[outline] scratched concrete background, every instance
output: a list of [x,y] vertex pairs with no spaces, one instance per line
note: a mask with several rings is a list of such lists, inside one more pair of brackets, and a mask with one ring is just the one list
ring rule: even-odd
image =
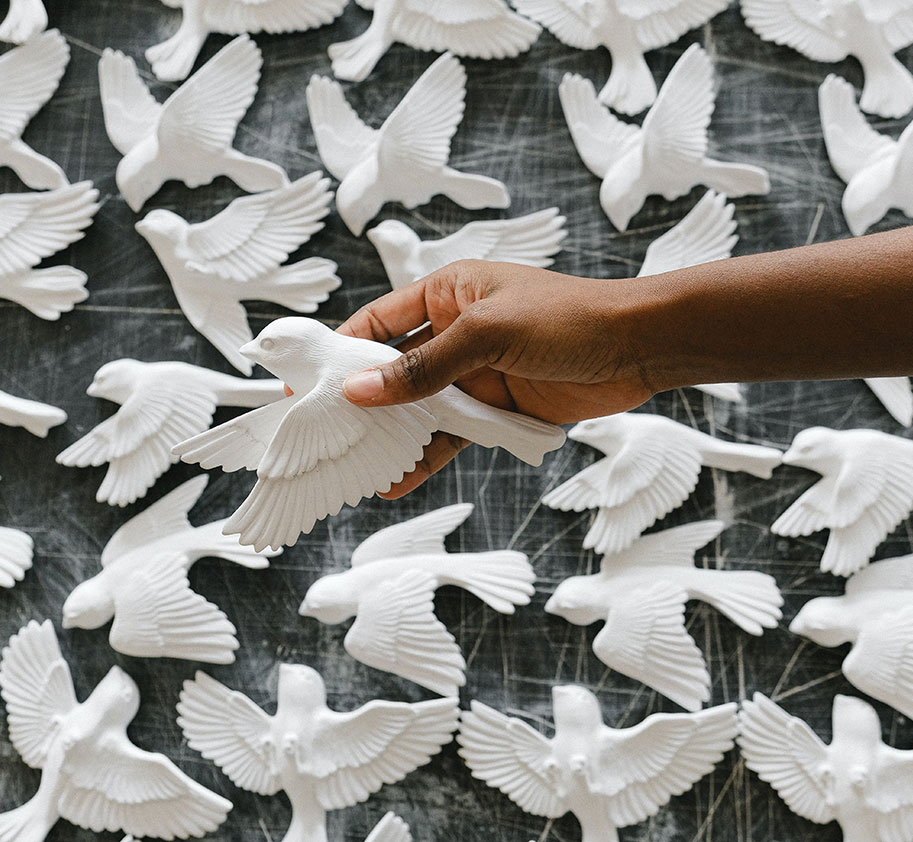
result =
[[[0,641],[29,620],[50,617],[59,627],[61,603],[74,585],[96,572],[103,544],[124,520],[195,473],[195,467],[175,466],[140,503],[121,511],[93,501],[104,470],[57,467],[53,456],[112,412],[113,406],[83,394],[98,366],[115,358],[172,359],[233,371],[182,316],[163,270],[133,226],[137,219],[114,188],[117,155],[104,133],[95,66],[105,45],[134,56],[161,100],[174,86],[155,83],[142,57],[144,49],[173,33],[180,15],[155,0],[49,2],[50,18],[71,43],[72,59],[58,93],[29,126],[25,140],[61,163],[71,180],[93,179],[103,205],[85,239],[55,258],[87,271],[91,298],[56,323],[42,321],[17,306],[0,301],[0,389],[63,406],[71,417],[43,442],[18,429],[0,428],[0,523],[26,530],[37,542],[34,567],[14,590],[0,592]],[[510,713],[522,713],[548,733],[551,715],[549,689],[555,682],[580,682],[598,692],[607,724],[623,726],[677,707],[637,683],[605,669],[589,649],[599,625],[583,630],[543,613],[541,606],[562,577],[592,569],[597,560],[579,548],[590,516],[555,512],[537,505],[541,494],[594,460],[594,451],[572,442],[535,471],[504,453],[473,448],[408,499],[392,504],[375,499],[320,524],[266,571],[248,571],[217,560],[202,560],[191,573],[192,586],[221,606],[241,631],[237,663],[207,670],[271,711],[280,661],[307,662],[323,672],[332,706],[345,711],[376,697],[414,701],[427,696],[419,687],[355,663],[343,650],[344,629],[298,618],[296,609],[308,585],[320,574],[345,568],[355,545],[375,529],[457,500],[476,503],[474,516],[448,541],[452,551],[512,547],[530,554],[539,578],[536,599],[513,618],[503,618],[460,590],[443,589],[436,600],[439,615],[458,638],[470,664],[463,704],[474,697]],[[501,178],[511,188],[514,215],[557,204],[568,218],[569,236],[554,268],[569,273],[603,277],[635,274],[649,242],[684,216],[703,191],[673,203],[651,198],[626,234],[615,233],[598,206],[598,183],[578,160],[561,115],[556,88],[565,71],[578,71],[602,84],[610,70],[607,52],[574,52],[545,33],[529,53],[512,62],[469,62],[468,108],[452,149],[455,166]],[[761,41],[746,28],[735,6],[648,60],[660,80],[690,43],[700,41],[713,55],[720,85],[711,143],[721,157],[766,166],[773,176],[770,196],[737,201],[741,254],[849,236],[839,208],[842,186],[826,160],[816,105],[816,87],[832,68],[860,85],[859,65],[823,66]],[[662,525],[720,516],[732,524],[698,559],[707,567],[758,568],[775,575],[786,598],[784,625],[756,640],[704,606],[689,606],[689,625],[709,661],[715,703],[742,698],[757,689],[774,696],[829,740],[831,697],[852,690],[838,670],[845,651],[821,649],[790,636],[785,624],[811,595],[840,592],[843,586],[817,569],[826,534],[799,540],[775,539],[768,524],[816,478],[810,472],[784,467],[770,481],[706,470],[694,495]],[[525,815],[501,794],[472,779],[451,744],[433,762],[360,806],[329,814],[330,840],[361,840],[388,808],[405,817],[419,842],[578,840],[580,829],[571,816],[555,822]],[[122,665],[141,686],[143,705],[129,732],[140,747],[163,751],[197,780],[232,799],[236,807],[213,839],[279,842],[290,818],[287,800],[244,793],[182,742],[173,711],[181,684],[199,665],[177,660],[132,660],[110,650],[106,630],[58,632],[82,699],[114,662]],[[750,385],[746,407],[733,407],[688,390],[658,396],[646,407],[726,438],[785,447],[799,430],[814,423],[843,428],[864,425],[904,435],[861,382]],[[837,825],[820,828],[794,816],[731,752],[715,771],[644,824],[620,831],[625,842],[838,841]],[[293,178],[321,167],[305,107],[304,87],[312,72],[329,73],[326,46],[362,31],[370,16],[353,4],[335,24],[311,33],[258,38],[265,61],[260,90],[237,135],[240,149],[279,162]],[[378,257],[366,239],[353,239],[336,215],[302,252],[336,259],[344,284],[318,314],[332,326],[388,288]],[[348,88],[351,104],[377,125],[434,57],[396,45],[366,82]],[[175,209],[193,221],[210,217],[240,192],[225,179],[195,191],[170,182],[145,206]],[[4,716],[0,728],[0,809],[11,809],[32,795],[39,779],[10,746]],[[412,213],[388,205],[382,216],[406,219],[424,236],[447,234],[472,218],[497,216],[497,212],[472,214],[440,198]],[[245,497],[251,477],[216,473],[192,517],[197,524],[225,516]],[[880,705],[886,739],[898,747],[913,748],[913,726]],[[119,834],[96,835],[61,821],[48,837],[52,842],[119,839]],[[910,525],[905,523],[877,552],[881,558],[911,551]],[[261,304],[252,306],[254,331],[283,313]],[[0,175],[3,192],[25,189],[6,169]],[[203,62],[228,40],[212,36],[200,57]],[[879,129],[897,136],[904,123],[879,122]],[[904,224],[894,213],[880,227]]]

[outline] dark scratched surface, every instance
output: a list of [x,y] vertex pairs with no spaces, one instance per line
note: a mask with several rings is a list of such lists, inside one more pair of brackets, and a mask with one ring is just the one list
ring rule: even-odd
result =
[[[137,505],[118,510],[93,500],[105,470],[57,467],[53,456],[113,412],[113,405],[84,395],[96,368],[117,357],[182,360],[234,373],[227,363],[184,319],[165,276],[113,182],[118,155],[105,136],[95,71],[101,50],[110,45],[134,57],[160,100],[175,87],[153,81],[142,51],[173,33],[180,15],[155,0],[64,0],[49,3],[50,20],[69,41],[73,57],[57,94],[29,126],[24,139],[59,162],[72,180],[92,179],[103,204],[86,238],[48,262],[68,262],[88,272],[89,299],[54,324],[0,301],[0,389],[66,408],[70,419],[42,441],[19,429],[0,428],[0,523],[27,531],[36,540],[35,566],[14,590],[0,592],[0,641],[31,619],[53,619],[81,699],[115,662],[121,664],[142,688],[142,707],[129,732],[138,746],[164,752],[191,776],[235,802],[228,820],[211,839],[279,842],[290,820],[286,797],[263,798],[240,790],[181,740],[174,713],[181,682],[201,665],[181,661],[127,659],[108,648],[106,631],[59,630],[62,601],[74,585],[98,571],[100,550],[120,523],[197,472],[190,466],[174,466]],[[461,590],[443,589],[437,597],[438,614],[457,637],[470,665],[462,704],[476,698],[507,712],[522,713],[548,733],[552,684],[579,681],[598,693],[608,725],[633,725],[652,712],[678,710],[671,702],[602,666],[589,649],[599,625],[583,630],[542,612],[543,603],[562,577],[592,569],[597,560],[580,546],[590,515],[554,512],[537,504],[541,494],[595,459],[594,451],[572,442],[536,470],[499,453],[474,447],[407,499],[392,504],[374,499],[321,523],[264,571],[249,571],[218,560],[201,560],[190,574],[194,588],[220,605],[238,627],[241,645],[235,665],[205,669],[272,712],[279,662],[306,662],[323,672],[332,706],[345,711],[376,697],[414,701],[428,695],[420,688],[352,661],[342,649],[345,626],[331,627],[297,617],[298,602],[318,575],[347,567],[352,548],[374,530],[451,502],[473,501],[476,513],[447,541],[451,550],[518,549],[530,554],[538,576],[537,595],[514,618],[501,617]],[[651,197],[626,234],[615,233],[598,206],[598,182],[583,166],[572,145],[558,104],[557,85],[565,71],[578,71],[602,84],[610,67],[608,53],[572,51],[544,32],[529,54],[508,62],[469,61],[467,113],[452,147],[456,167],[500,178],[510,186],[514,216],[557,204],[568,218],[569,235],[554,267],[561,272],[604,277],[635,274],[649,242],[684,216],[702,190],[671,204]],[[712,126],[713,153],[769,168],[773,187],[770,196],[736,201],[741,254],[849,236],[838,205],[843,188],[825,157],[816,105],[816,87],[833,68],[859,86],[862,75],[855,61],[827,67],[761,41],[747,29],[734,5],[710,24],[647,58],[658,80],[694,40],[706,45],[717,66],[719,94]],[[710,609],[689,605],[689,626],[709,662],[715,704],[764,691],[829,739],[831,701],[836,692],[853,692],[838,670],[845,650],[824,650],[789,635],[785,625],[808,597],[842,591],[842,583],[817,571],[826,533],[791,541],[772,536],[768,526],[816,476],[784,466],[768,481],[706,469],[693,496],[661,525],[719,516],[732,525],[697,557],[700,565],[759,568],[776,576],[786,599],[784,624],[756,640]],[[580,831],[572,816],[553,822],[524,814],[504,796],[470,777],[451,744],[432,763],[361,805],[329,814],[330,840],[360,841],[388,808],[402,814],[419,842],[578,840]],[[806,425],[869,426],[904,435],[862,382],[748,385],[746,406],[731,406],[690,390],[659,395],[646,407],[726,438],[784,447]],[[353,3],[335,24],[313,32],[256,39],[265,54],[259,94],[238,130],[237,147],[283,165],[293,179],[321,166],[305,107],[304,88],[312,72],[329,73],[326,46],[362,31],[370,17]],[[712,774],[649,820],[619,833],[625,842],[749,842],[841,839],[836,824],[821,828],[797,817],[730,753]],[[317,314],[333,326],[388,287],[378,256],[366,239],[354,239],[335,214],[298,256],[317,254],[338,261],[343,284]],[[367,81],[346,89],[359,114],[377,126],[432,59],[431,55],[395,46]],[[143,208],[170,207],[193,221],[210,217],[240,192],[225,179],[195,191],[170,182]],[[446,234],[474,218],[498,216],[497,212],[471,213],[440,198],[412,212],[388,205],[381,216],[405,219],[425,237]],[[39,779],[10,746],[4,715],[0,729],[0,809],[11,809],[32,795]],[[196,524],[227,516],[247,493],[251,475],[216,473],[191,518]],[[913,749],[913,725],[880,705],[887,741]],[[52,842],[120,839],[120,834],[97,834],[60,822],[48,837]],[[910,524],[904,524],[878,549],[878,558],[910,552]],[[283,312],[256,303],[250,307],[254,332]],[[3,170],[0,191],[25,189],[8,170]],[[201,63],[228,40],[213,35],[201,55]],[[880,121],[879,128],[896,136],[904,123]],[[879,227],[904,224],[893,213]]]

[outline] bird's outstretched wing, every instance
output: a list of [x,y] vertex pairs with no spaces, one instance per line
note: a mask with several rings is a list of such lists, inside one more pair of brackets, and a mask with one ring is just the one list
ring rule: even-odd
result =
[[197,671],[193,680],[184,681],[177,708],[179,715],[177,721],[188,741],[188,745],[216,764],[238,787],[263,795],[273,795],[282,787],[276,770],[275,752],[271,736],[271,718],[245,695],[226,687],[205,673]]
[[32,567],[33,542],[30,536],[25,533],[15,529],[0,526],[0,587],[10,588],[23,579],[26,571]]
[[118,51],[106,47],[98,66],[100,90],[106,132],[112,143],[122,155],[126,155],[140,142],[155,132],[162,112],[162,107],[155,99],[139,75],[133,59]]
[[829,24],[822,3],[809,3],[804,0],[741,0],[741,10],[746,22],[762,39],[793,48],[815,61],[834,62],[844,59],[847,55],[847,50]]
[[473,699],[470,711],[463,711],[457,741],[461,747],[458,752],[470,769],[473,776],[500,790],[525,811],[534,815],[558,818],[568,811],[570,805],[556,792],[556,780],[549,772],[548,762],[552,753],[550,740],[518,718],[507,716]]
[[224,0],[218,4],[206,3],[203,7],[205,24],[214,31],[230,35],[263,31],[273,33],[301,31],[322,26],[329,23],[339,15],[348,0],[309,0],[305,4],[299,0]]
[[319,155],[321,159],[333,176],[341,181],[359,164],[369,156],[378,140],[378,131],[367,126],[359,117],[346,100],[341,85],[334,80],[323,76],[313,75],[306,89],[307,105]]
[[392,812],[387,812],[375,826],[364,842],[412,842],[412,838],[408,824]]
[[737,225],[734,219],[734,205],[726,200],[726,196],[709,189],[686,217],[648,246],[638,277],[655,275],[730,257],[738,238],[735,233]]
[[446,553],[443,539],[464,522],[472,514],[474,507],[472,503],[460,503],[441,508],[379,530],[364,540],[353,552],[350,566],[355,567],[379,560],[405,557],[423,554],[437,554]]
[[188,265],[194,269],[232,280],[249,281],[277,267],[293,252],[324,226],[322,220],[328,212],[332,194],[328,189],[329,181],[318,171],[303,177],[288,185],[274,190],[235,199],[222,211],[206,221],[190,225],[187,235]]
[[606,106],[599,102],[595,89],[591,81],[577,74],[567,73],[559,84],[559,97],[567,124],[577,151],[587,168],[599,178],[604,178],[614,160],[618,158],[622,150],[639,137],[641,130],[637,125],[625,123],[614,116]]
[[572,48],[587,50],[594,49],[602,44],[598,24],[602,22],[599,15],[598,3],[588,7],[583,0],[514,0],[514,5],[520,13],[526,15],[544,26],[557,38]]
[[764,695],[756,692],[751,700],[744,701],[739,716],[739,734],[737,741],[747,766],[773,787],[788,806],[797,814],[816,823],[825,824],[837,818],[832,807],[827,806],[827,791],[817,770],[827,758],[825,745],[804,721],[790,715]]
[[670,44],[677,40],[690,30],[705,23],[729,6],[729,0],[617,0],[618,10],[623,14],[636,20],[636,30],[638,39],[644,50],[653,50]]
[[52,623],[49,619],[40,624],[33,620],[9,639],[9,644],[3,649],[0,667],[0,693],[7,707],[10,740],[27,764],[34,768],[43,768],[50,745],[58,733],[57,718],[68,714],[77,704],[69,668],[60,651]]
[[871,389],[878,399],[896,421],[906,427],[913,425],[913,392],[911,386],[910,378],[906,376],[892,377],[865,378],[866,385]]
[[46,257],[81,239],[99,207],[97,203],[98,192],[88,180],[46,192],[8,193],[0,196],[0,276],[29,269]]
[[689,568],[694,567],[694,553],[718,536],[725,528],[725,523],[720,520],[707,520],[685,524],[642,536],[630,547],[615,554],[603,556],[601,563],[601,573],[610,574],[622,568],[651,566],[675,566]]

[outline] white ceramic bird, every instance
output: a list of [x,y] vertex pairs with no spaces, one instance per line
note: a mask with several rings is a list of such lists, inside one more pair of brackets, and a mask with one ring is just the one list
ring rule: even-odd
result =
[[913,717],[913,555],[875,562],[847,579],[845,596],[813,598],[804,605],[788,627],[791,632],[808,637],[820,646],[835,647],[851,642],[853,648],[843,661],[842,668],[847,679],[865,693],[890,705],[909,718]]
[[578,512],[593,508],[598,510],[584,541],[583,547],[606,555],[624,550],[648,527],[684,502],[696,486],[702,466],[731,471],[742,471],[767,479],[784,455],[775,448],[721,440],[659,415],[629,412],[583,421],[572,428],[568,437],[603,451],[606,457],[589,466],[544,496],[542,502],[553,509]]
[[553,263],[552,256],[558,252],[567,234],[565,227],[566,217],[559,215],[558,207],[511,219],[470,222],[454,233],[441,239],[422,241],[408,225],[397,220],[385,220],[365,234],[377,250],[393,289],[398,289],[456,260],[471,259],[505,262],[545,268]]
[[0,587],[10,588],[23,579],[26,571],[32,567],[34,544],[30,536],[23,532],[9,527],[0,527]]
[[507,716],[475,700],[470,711],[463,711],[458,738],[460,753],[475,777],[500,790],[526,812],[555,819],[571,811],[580,821],[583,842],[618,842],[617,829],[643,821],[661,808],[673,795],[682,794],[713,769],[732,746],[736,730],[736,705],[732,703],[689,714],[653,714],[632,728],[616,729],[604,725],[597,696],[582,686],[570,685],[552,687],[555,734],[550,740],[519,718]]
[[399,201],[409,209],[424,204],[440,193],[466,208],[506,208],[510,202],[506,185],[490,177],[463,173],[448,166],[451,140],[463,116],[467,74],[460,62],[449,53],[437,59],[413,85],[379,129],[372,129],[362,121],[348,103],[338,82],[322,76],[312,76],[306,91],[307,103],[319,154],[328,170],[341,182],[336,195],[337,210],[349,229],[358,236],[387,201]]
[[253,364],[238,352],[238,348],[253,338],[241,300],[266,300],[300,312],[313,312],[340,284],[334,261],[313,257],[280,268],[280,264],[325,224],[321,220],[327,213],[332,194],[327,188],[329,182],[318,171],[276,190],[236,199],[207,221],[191,224],[170,210],[154,209],[134,227],[150,243],[169,278],[181,308],[193,326],[208,339],[239,370],[249,376]]
[[457,698],[439,699],[411,704],[376,700],[347,713],[334,712],[326,705],[326,688],[320,675],[307,665],[280,664],[275,715],[268,715],[243,694],[233,691],[200,671],[182,686],[177,720],[190,746],[215,763],[238,787],[266,796],[284,790],[292,806],[292,822],[281,842],[326,842],[325,812],[361,803],[384,784],[397,782],[426,762],[451,740],[458,718]]
[[8,13],[0,25],[0,41],[4,41],[19,44],[24,43],[46,28],[48,21],[46,10],[41,0],[10,0]]
[[108,461],[108,470],[96,495],[96,501],[124,506],[144,496],[160,475],[179,459],[169,451],[174,444],[209,427],[217,406],[259,407],[284,396],[283,384],[275,380],[246,380],[182,362],[141,362],[130,358],[108,362],[99,369],[87,390],[88,395],[121,404],[121,408],[59,454],[55,460],[60,464],[73,467],[99,466]]
[[609,80],[599,93],[599,101],[619,112],[631,115],[641,112],[656,100],[657,90],[652,74],[644,58],[644,53],[666,46],[682,37],[687,31],[702,25],[730,5],[728,0],[609,0],[513,0],[516,9],[547,27],[559,40],[574,48],[588,50],[604,47],[611,53],[612,65]]
[[869,227],[880,221],[891,208],[898,208],[908,216],[913,216],[913,200],[909,186],[913,177],[913,123],[908,125],[897,141],[879,133],[870,125],[857,106],[852,85],[843,78],[830,74],[819,88],[819,105],[823,133],[829,158],[834,169],[847,186],[842,199],[843,212],[852,233],[857,236],[864,234]]
[[34,189],[47,189],[63,187],[69,183],[61,167],[50,159],[37,153],[20,138],[28,123],[50,98],[56,90],[69,60],[70,52],[66,40],[57,30],[44,32],[0,57],[0,167],[9,166],[27,186]]
[[887,0],[747,0],[742,0],[741,9],[747,24],[763,39],[793,48],[814,61],[839,62],[852,55],[861,63],[865,79],[860,105],[864,111],[888,118],[902,117],[913,108],[913,74],[892,54],[913,43],[913,4]]
[[894,419],[905,427],[913,426],[913,393],[909,377],[904,376],[900,377],[866,378],[865,382]]
[[913,837],[913,791],[909,783],[913,768],[913,752],[899,750],[885,744],[881,738],[881,725],[877,712],[864,700],[843,695],[834,696],[831,743],[826,745],[803,720],[789,714],[761,693],[755,693],[752,701],[744,701],[739,716],[739,746],[746,765],[772,786],[790,809],[802,817],[819,824],[837,821],[841,827],[844,842],[899,842]]
[[471,503],[450,505],[380,530],[361,543],[352,554],[350,570],[320,577],[309,589],[299,609],[300,615],[335,624],[356,617],[345,639],[345,650],[359,661],[410,680],[445,696],[456,696],[465,682],[465,662],[454,638],[434,614],[434,591],[439,587],[452,584],[466,589],[497,611],[511,615],[517,605],[527,605],[534,591],[535,575],[525,554],[509,550],[467,553],[447,553],[443,539],[474,511]]
[[342,12],[348,0],[212,0],[162,0],[166,5],[183,9],[179,29],[168,39],[147,49],[144,54],[157,78],[164,81],[176,81],[184,79],[189,73],[209,33],[232,35],[261,32],[278,33],[308,30],[328,24]]
[[545,453],[560,447],[566,438],[561,428],[523,415],[494,408],[451,386],[424,400],[401,405],[364,408],[350,403],[343,394],[343,383],[350,374],[397,359],[401,353],[385,344],[339,334],[314,319],[289,317],[272,322],[240,352],[269,370],[289,385],[291,396],[234,419],[175,446],[172,452],[205,468],[220,466],[226,471],[257,470],[258,480],[251,493],[229,520],[226,529],[257,549],[293,544],[301,533],[309,533],[316,521],[337,513],[345,502],[353,506],[378,491],[385,492],[423,457],[423,449],[437,429],[489,447],[500,446],[528,464],[540,465]]
[[96,629],[113,620],[108,641],[114,650],[136,657],[170,657],[214,663],[233,663],[238,645],[235,627],[221,610],[191,589],[187,572],[202,557],[219,557],[251,569],[265,569],[277,551],[257,553],[222,534],[223,519],[194,528],[187,516],[209,482],[206,474],[185,482],[121,526],[108,541],[101,555],[101,572],[77,585],[65,600],[62,611],[64,628]]
[[829,528],[830,533],[820,564],[821,570],[840,576],[847,576],[863,568],[886,537],[913,509],[913,441],[870,429],[839,431],[823,427],[812,427],[798,433],[783,458],[783,463],[805,468],[823,474],[822,478],[800,496],[772,525],[771,530],[777,535],[799,538]]
[[57,407],[47,404],[14,396],[0,390],[0,424],[15,427],[21,427],[37,437],[44,438],[48,435],[49,429],[63,423],[68,419],[65,411]]
[[331,44],[328,51],[334,73],[338,78],[351,81],[362,81],[369,75],[379,60],[396,41],[418,50],[447,51],[465,57],[487,59],[514,57],[528,50],[540,33],[539,25],[513,12],[504,0],[463,0],[456,6],[442,0],[357,0],[359,5],[374,12],[369,28],[353,40]]
[[713,65],[707,53],[697,45],[691,45],[670,72],[641,127],[621,121],[599,102],[591,82],[576,74],[566,74],[559,87],[559,97],[573,141],[584,163],[593,174],[602,179],[599,202],[613,225],[621,231],[626,230],[631,219],[641,208],[649,195],[660,194],[669,201],[685,195],[695,186],[704,184],[732,197],[770,192],[768,172],[756,166],[721,162],[708,158],[708,129],[715,102],[713,87]]
[[133,58],[106,47],[98,66],[101,97],[107,134],[112,143],[123,156],[116,169],[115,180],[129,207],[136,212],[168,180],[178,180],[192,188],[207,184],[221,174],[229,177],[248,193],[278,188],[289,182],[283,169],[274,163],[246,155],[232,148],[237,126],[255,97],[262,63],[261,51],[247,35],[232,40],[160,105],[138,74]]
[[33,269],[41,261],[82,238],[99,206],[97,202],[98,192],[86,181],[41,193],[13,193],[0,195],[0,296],[22,305],[41,318],[54,320],[88,297],[85,273],[67,265]]
[[605,625],[593,641],[593,653],[608,666],[650,686],[687,709],[698,710],[710,697],[710,676],[700,651],[686,629],[684,619],[685,602],[694,598],[711,604],[749,634],[761,635],[764,628],[775,628],[782,615],[780,608],[783,601],[774,578],[758,571],[695,568],[694,552],[718,536],[725,526],[722,521],[710,520],[683,525],[641,537],[626,550],[603,558],[598,574],[573,576],[559,583],[544,609],[580,626],[605,620]]
[[144,751],[131,742],[125,730],[138,711],[140,699],[136,683],[118,666],[113,666],[84,702],[77,702],[68,665],[61,655],[52,624],[48,619],[40,625],[33,620],[10,639],[9,645],[3,650],[0,668],[0,686],[7,709],[10,740],[28,766],[42,771],[39,789],[25,805],[0,815],[0,842],[42,842],[59,818],[95,832],[122,830],[137,837],[176,838],[199,837],[216,829],[225,819],[232,803],[194,782],[162,754]]

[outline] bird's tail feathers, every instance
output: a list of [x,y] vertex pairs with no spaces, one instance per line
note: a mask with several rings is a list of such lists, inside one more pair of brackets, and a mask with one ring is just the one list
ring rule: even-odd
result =
[[534,592],[535,574],[525,554],[516,551],[505,550],[479,553],[459,554],[454,573],[449,573],[447,579],[464,588],[500,613],[513,614],[515,606],[528,604]]
[[762,168],[750,165],[723,162],[711,160],[704,160],[701,165],[700,172],[700,182],[731,198],[735,198],[747,195],[766,195],[770,190],[770,181],[768,172]]
[[730,471],[740,471],[765,479],[770,478],[774,469],[782,463],[782,452],[777,449],[763,446],[719,441],[718,445],[701,446],[702,454],[704,464],[709,467]]
[[253,193],[276,189],[285,186],[290,182],[283,168],[276,164],[266,160],[249,156],[230,148],[223,156],[221,171],[245,191]]
[[885,61],[874,68],[870,65],[865,68],[865,80],[859,104],[862,110],[887,118],[901,118],[913,108],[913,74],[891,54]]
[[742,629],[753,635],[761,635],[764,628],[775,628],[782,616],[781,607],[784,601],[774,578],[758,571],[698,570],[694,571],[695,585],[688,588],[693,596],[710,604],[723,613]]
[[67,186],[69,182],[66,175],[60,166],[51,159],[36,152],[21,140],[0,144],[0,167],[7,166],[14,170],[19,178],[31,189],[42,190],[55,189]]
[[56,816],[43,815],[34,798],[21,806],[13,810],[0,814],[0,842],[43,842],[57,820]]
[[498,180],[482,175],[461,173],[447,166],[442,173],[439,191],[459,205],[468,209],[497,208],[505,208],[510,206],[510,198],[506,186]]
[[319,304],[327,300],[331,292],[338,288],[341,282],[336,274],[337,264],[328,259],[313,257],[280,268],[273,274],[245,283],[245,290],[249,289],[251,299],[269,301],[298,312],[307,313],[315,312]]
[[191,546],[187,553],[199,557],[210,556],[222,558],[251,569],[262,569],[269,566],[268,558],[279,555],[282,550],[270,550],[256,551],[251,547],[240,544],[237,535],[224,535],[222,530],[227,520],[219,520],[192,529],[188,542]]
[[598,96],[599,101],[626,115],[638,114],[653,104],[657,95],[656,84],[649,67],[640,52],[633,51],[632,61],[613,61],[610,77]]
[[2,296],[23,306],[42,319],[57,320],[62,313],[71,311],[77,303],[84,301],[89,296],[85,285],[87,277],[85,273],[70,266],[56,266],[44,269],[31,270],[10,276],[6,279]]
[[339,79],[356,82],[364,80],[371,72],[390,45],[380,38],[370,28],[359,36],[348,41],[331,44],[328,49],[328,53],[334,75]]

